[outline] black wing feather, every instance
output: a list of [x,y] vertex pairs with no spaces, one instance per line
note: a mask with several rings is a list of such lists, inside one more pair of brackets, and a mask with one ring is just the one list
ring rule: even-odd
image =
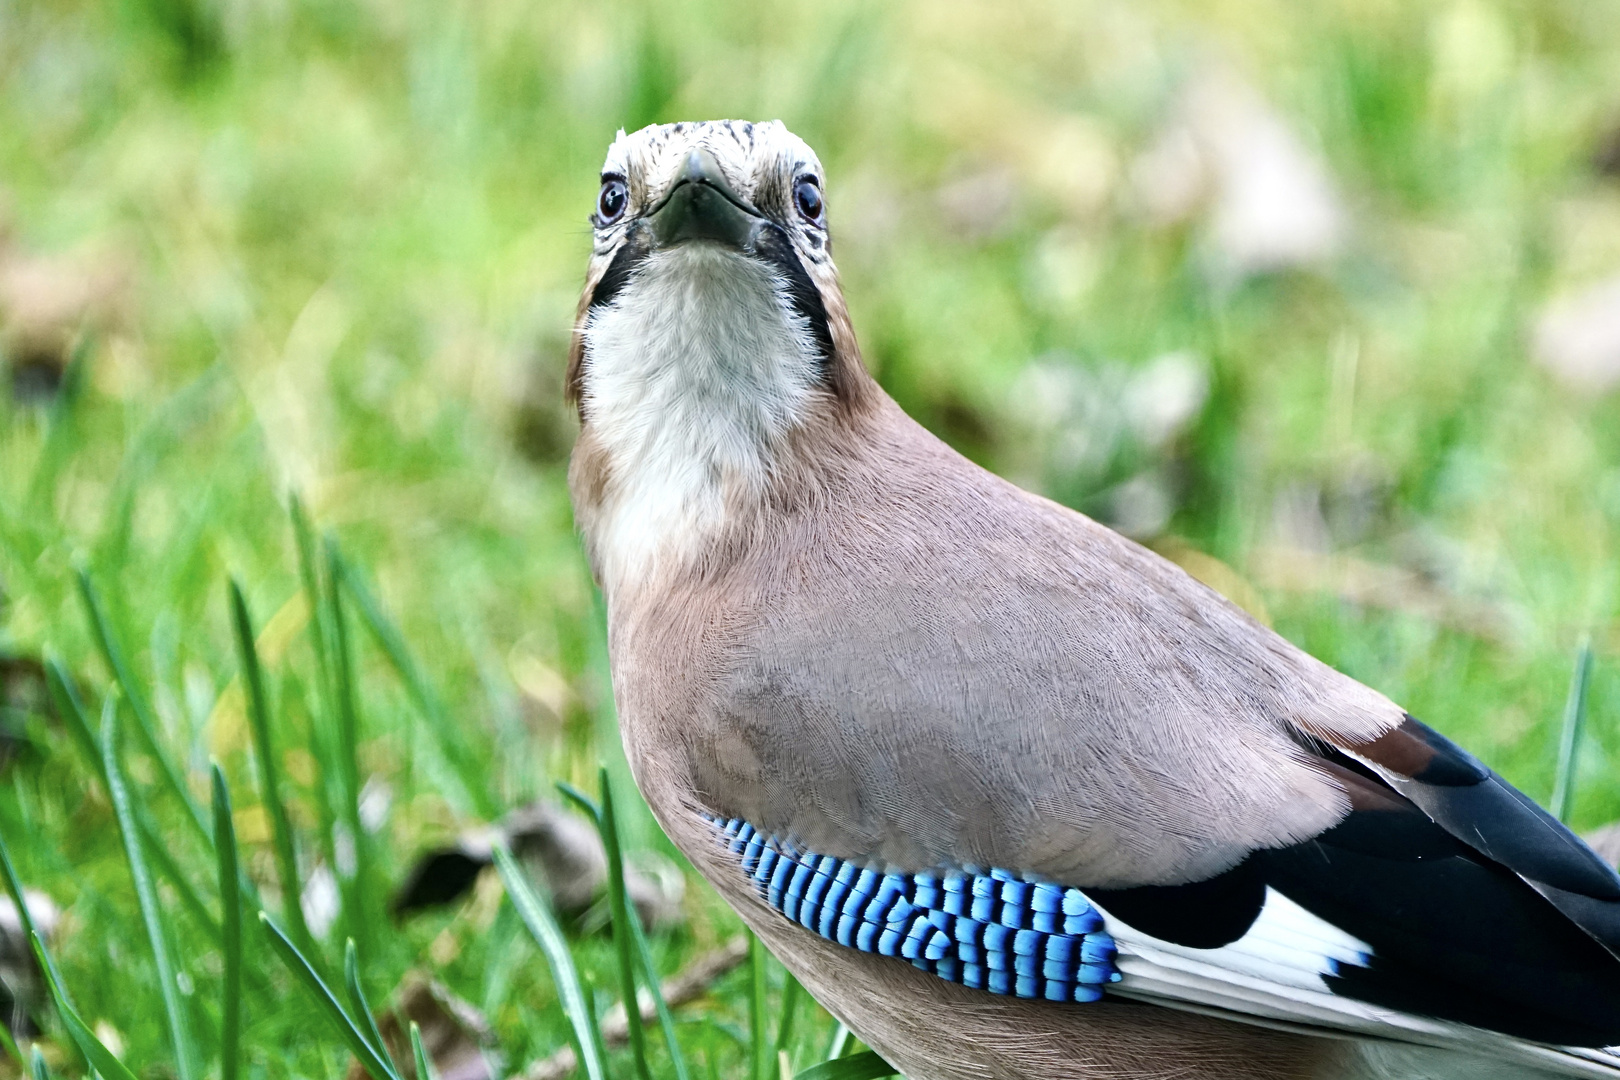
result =
[[1515,873],[1612,954],[1620,958],[1620,875],[1561,823],[1455,743],[1408,715],[1402,724],[1377,740],[1344,748],[1373,766],[1385,780],[1455,838]]
[[[1259,916],[1268,885],[1315,915],[1366,942],[1373,951],[1368,966],[1343,965],[1325,981],[1334,993],[1401,1011],[1477,1026],[1519,1038],[1565,1046],[1603,1047],[1620,1044],[1620,963],[1593,932],[1617,905],[1601,896],[1607,877],[1592,870],[1586,847],[1553,820],[1557,833],[1537,851],[1527,850],[1530,838],[1547,831],[1547,815],[1467,755],[1442,759],[1423,779],[1395,783],[1329,745],[1306,742],[1306,752],[1350,792],[1353,810],[1339,824],[1305,843],[1253,852],[1243,863],[1215,878],[1189,885],[1086,891],[1101,907],[1138,930],[1190,948],[1215,948],[1238,940]],[[1430,799],[1443,805],[1444,823],[1407,796],[1418,787],[1464,797]],[[1461,836],[1468,807],[1484,814],[1471,836]],[[1524,867],[1564,885],[1575,885],[1587,891],[1565,891],[1529,877]],[[1491,855],[1514,857],[1520,865],[1506,865]]]

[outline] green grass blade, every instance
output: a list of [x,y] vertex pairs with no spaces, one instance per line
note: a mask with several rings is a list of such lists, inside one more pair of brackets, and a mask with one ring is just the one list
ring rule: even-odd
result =
[[156,761],[164,785],[187,812],[184,816],[198,838],[207,844],[209,831],[202,811],[190,794],[181,775],[157,739],[155,715],[127,664],[87,571],[81,568],[77,575],[79,590],[96,642],[127,703],[144,750]]
[[[29,1065],[33,1080],[52,1080],[51,1073],[37,1042],[36,1042],[32,1048],[31,1057]],[[9,1041],[9,1032],[6,1037]]]
[[289,514],[293,528],[301,581],[310,613],[308,625],[323,692],[329,694],[332,681],[331,663],[322,590],[318,574],[313,533],[301,500],[296,493],[289,498]]
[[753,1080],[770,1080],[771,1062],[771,1047],[767,1034],[767,965],[769,953],[757,937],[750,932],[749,945],[750,984],[749,1007],[750,1059],[749,1077]]
[[176,1057],[175,1068],[179,1080],[191,1080],[198,1075],[196,1050],[192,1042],[188,1016],[177,981],[175,964],[156,891],[144,855],[129,790],[124,780],[117,745],[117,711],[113,698],[109,696],[102,716],[101,747],[109,795],[115,812],[138,902],[156,964],[159,986]]
[[168,850],[146,807],[137,805],[135,809],[137,830],[146,856],[158,875],[168,882],[175,892],[182,906],[208,937],[211,943],[217,946],[223,943],[222,927]]
[[[677,1080],[689,1080],[689,1072],[676,1035],[674,1018],[664,999],[646,935],[634,906],[627,903],[623,905],[625,922],[630,926],[643,979],[652,997]],[[577,788],[566,782],[557,782],[558,790],[592,820],[602,837],[608,855],[610,871],[610,908],[614,889],[613,870],[617,866],[621,883],[618,887],[622,894],[623,861],[616,820],[612,816],[611,802],[608,796],[608,776],[605,767],[601,773],[604,796],[603,804],[599,805]],[[633,1031],[641,1028],[638,1006]],[[620,917],[615,907],[615,926]]]
[[803,995],[802,986],[790,971],[787,973],[779,1011],[780,1015],[778,1031],[775,1043],[773,1057],[779,1058],[783,1054],[787,1052],[791,1041],[798,1007]]
[[341,563],[335,540],[327,537],[324,547],[326,559],[325,603],[327,608],[331,638],[338,739],[338,770],[342,780],[340,799],[341,822],[351,839],[353,863],[346,875],[342,866],[337,867],[340,882],[344,883],[344,905],[347,924],[362,953],[371,955],[371,913],[367,910],[369,861],[367,857],[367,838],[360,819],[359,717],[351,650],[339,581]]
[[1573,801],[1579,744],[1584,725],[1593,660],[1591,641],[1589,636],[1580,643],[1564,710],[1557,773],[1549,811],[1561,821],[1567,820],[1567,815]]
[[853,1033],[847,1026],[840,1022],[835,1029],[825,1056],[827,1060],[837,1060],[844,1056],[853,1039]]
[[564,796],[578,807],[589,818],[600,832],[602,826],[602,809],[596,802],[575,786],[565,781],[558,781],[555,786]]
[[38,933],[25,900],[23,888],[15,870],[3,832],[0,832],[0,872],[3,872],[6,890],[17,908],[20,925],[25,935],[32,938]]
[[645,1037],[636,990],[633,930],[629,932],[630,920],[621,846],[614,809],[614,803],[607,768],[600,769],[601,811],[598,821],[608,863],[608,893],[613,925],[613,934],[618,963],[620,987],[626,1015],[630,1045],[638,1076],[645,1080],[652,1080],[646,1057]]
[[295,493],[288,502],[298,556],[300,579],[309,610],[308,629],[318,671],[316,706],[309,709],[308,743],[316,764],[316,792],[322,828],[321,842],[329,865],[336,866],[333,826],[336,820],[334,804],[342,800],[334,796],[334,779],[328,765],[335,757],[327,737],[330,718],[336,715],[325,594],[320,580],[313,533],[300,498]]
[[222,770],[216,762],[211,769],[214,835],[223,918],[222,929],[222,949],[224,964],[221,1010],[221,1080],[236,1080],[240,1067],[241,996],[242,969],[241,900],[238,885],[239,869],[230,797]]
[[271,944],[294,974],[310,992],[366,1071],[376,1080],[401,1080],[388,1061],[378,1055],[354,1019],[347,1013],[331,990],[290,938],[267,914],[261,911],[258,917],[268,934]]
[[410,1039],[413,1053],[417,1080],[437,1080],[437,1076],[430,1060],[425,1052],[421,1039],[419,1025],[413,1020],[409,1026]]
[[309,747],[315,758],[317,770],[316,788],[323,827],[322,842],[330,865],[336,866],[332,827],[335,822],[334,803],[341,801],[333,795],[334,781],[328,766],[335,756],[328,745],[327,728],[337,711],[334,698],[332,665],[324,589],[320,579],[313,533],[300,498],[295,493],[288,502],[298,556],[300,579],[309,610],[308,629],[317,664],[318,677],[316,698],[318,705],[309,710]]
[[495,818],[499,812],[492,787],[483,781],[483,772],[468,752],[465,742],[440,699],[416,663],[403,637],[360,574],[344,558],[341,562],[341,583],[355,603],[361,617],[404,685],[414,704],[432,729],[434,736],[460,790],[446,796],[453,804],[458,803],[485,818]]
[[233,578],[229,585],[230,605],[260,782],[260,796],[269,816],[277,871],[283,898],[283,914],[301,948],[313,955],[315,947],[301,908],[302,890],[293,831],[280,790],[277,758],[270,725],[270,712],[250,613],[238,582]]
[[99,1041],[70,1004],[58,971],[36,932],[30,935],[32,948],[62,1022],[70,1037],[103,1080],[137,1080],[134,1074]]
[[606,1056],[598,1020],[585,994],[565,938],[548,906],[535,892],[526,875],[503,844],[498,844],[493,851],[494,860],[513,905],[548,962],[559,997],[574,1029],[580,1061],[589,1080],[607,1080]]
[[[144,849],[158,873],[170,883],[187,911],[216,945],[223,943],[221,927],[168,851],[146,807],[137,803],[135,807],[137,825]],[[97,739],[89,725],[83,703],[65,671],[54,657],[47,657],[45,664],[47,685],[57,711],[72,738],[105,788],[107,784],[105,769]]]
[[15,1041],[9,1029],[4,1022],[0,1022],[0,1047],[3,1047],[4,1051],[17,1062],[20,1068],[28,1068],[29,1060],[25,1058]]
[[[24,890],[16,873],[4,836],[0,832],[0,870],[3,874],[6,888],[17,908],[20,924],[33,949],[41,971],[47,976],[51,992],[59,1010],[64,1016],[72,1010],[71,998],[59,979],[55,977],[55,972],[24,899]],[[36,1042],[33,1053],[38,1054],[38,1046]],[[7,1049],[16,1049],[13,1042]]]
[[673,1015],[665,1000],[646,934],[635,906],[631,903],[628,907],[629,922],[634,935],[644,981],[651,995],[677,1080],[690,1080],[690,1075],[679,1044]]
[[397,1066],[393,1061],[365,995],[359,976],[358,953],[353,939],[348,939],[346,943],[344,968],[345,986],[349,999],[350,1011],[357,1019],[362,1033],[368,1040],[380,1058],[387,1060],[391,1068],[398,1074]]
[[874,1080],[899,1075],[897,1071],[873,1051],[865,1051],[858,1054],[826,1061],[796,1073],[795,1080]]

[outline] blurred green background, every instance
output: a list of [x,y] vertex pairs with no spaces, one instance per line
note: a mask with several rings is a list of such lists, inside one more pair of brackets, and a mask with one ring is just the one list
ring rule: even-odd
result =
[[[380,798],[375,887],[392,888],[419,850],[608,763],[629,795],[612,721],[598,603],[573,533],[564,477],[575,425],[559,389],[601,157],[616,128],[677,119],[778,117],[815,147],[827,168],[834,251],[869,365],[908,411],[975,460],[1128,531],[1270,620],[1281,632],[1463,742],[1541,801],[1552,792],[1561,711],[1578,642],[1590,634],[1597,659],[1570,820],[1587,829],[1620,814],[1620,292],[1620,7],[1588,0],[895,3],[570,3],[265,0],[0,1],[0,647],[5,735],[0,824],[23,878],[65,909],[55,949],[86,1017],[109,1026],[138,1072],[169,1075],[162,1012],[107,797],[39,694],[32,661],[52,650],[95,705],[110,683],[75,593],[74,567],[89,571],[154,703],[163,742],[203,800],[210,756],[227,768],[254,878],[274,883],[227,615],[225,581],[237,574],[259,619],[304,870],[330,852],[332,808],[319,778],[319,694],[286,502],[294,491],[369,578],[452,716],[483,782],[471,798],[446,795],[444,749],[358,625],[362,769]],[[543,963],[483,887],[469,902],[377,930],[366,968],[380,1000],[412,969],[430,973],[486,1014],[512,1068],[552,1053],[567,1037]],[[289,990],[286,1005],[259,1008],[248,1036],[250,1069],[267,1076],[336,1076],[344,1061]],[[693,879],[683,927],[656,945],[669,968],[736,931],[736,921]],[[713,1076],[736,1060],[740,983],[727,982],[688,1019]],[[199,1027],[207,1029],[219,959],[180,928],[178,953]],[[129,770],[160,822],[179,818],[138,754]],[[645,812],[628,815],[631,847],[663,847]],[[208,863],[177,837],[175,859],[205,881]],[[585,962],[604,1005],[614,987]]]

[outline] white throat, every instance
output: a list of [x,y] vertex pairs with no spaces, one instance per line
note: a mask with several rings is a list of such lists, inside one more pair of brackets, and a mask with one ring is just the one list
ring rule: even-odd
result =
[[819,359],[813,336],[787,302],[784,284],[768,266],[715,245],[690,242],[649,256],[613,302],[593,312],[584,329],[583,407],[595,439],[607,454],[608,482],[590,537],[604,587],[609,597],[668,566],[691,559],[725,522],[727,511],[763,494],[777,448],[805,413],[819,378]]

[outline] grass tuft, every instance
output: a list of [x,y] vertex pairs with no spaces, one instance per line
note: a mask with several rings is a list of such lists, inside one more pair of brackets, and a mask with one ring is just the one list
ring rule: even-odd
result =
[[416,1080],[437,1080],[436,1071],[424,1049],[418,1024],[412,1020],[409,1025],[409,1035],[415,1066]]
[[750,994],[749,998],[750,1080],[770,1080],[775,1062],[768,1034],[768,1011],[767,998],[769,954],[756,935],[749,933],[749,949]]
[[337,771],[339,782],[341,838],[337,845],[335,868],[344,894],[344,913],[349,932],[363,955],[372,955],[373,912],[366,906],[370,895],[368,843],[360,812],[362,773],[359,759],[360,717],[353,657],[341,585],[343,565],[335,537],[327,536],[323,542],[324,564],[324,601],[332,654],[332,714],[337,718]]
[[[161,839],[161,833],[149,806],[141,802],[133,805],[137,828],[144,848],[158,871],[175,891],[183,906],[214,944],[223,941],[221,927]],[[78,746],[85,761],[104,788],[109,789],[106,768],[97,737],[91,729],[83,702],[69,677],[56,658],[48,656],[45,662],[48,690],[72,741]]]
[[32,939],[37,936],[37,930],[30,910],[26,902],[23,888],[15,870],[3,832],[0,832],[0,873],[3,873],[5,887],[17,910],[21,928],[26,938]]
[[216,762],[211,767],[212,803],[218,886],[221,898],[223,975],[221,994],[221,1033],[220,1042],[221,1080],[236,1080],[241,1066],[240,1034],[241,1030],[243,957],[241,923],[241,899],[236,841],[230,796],[224,774]]
[[601,767],[599,775],[601,804],[594,803],[570,785],[558,785],[564,794],[583,809],[593,822],[603,841],[608,865],[608,894],[622,1003],[626,1012],[629,1040],[637,1075],[643,1080],[651,1080],[646,1054],[645,1036],[638,1003],[635,972],[637,967],[635,933],[631,926],[620,838],[607,767]]
[[365,582],[359,571],[340,555],[342,585],[353,600],[362,619],[404,685],[409,696],[431,728],[440,753],[450,765],[456,790],[445,794],[454,806],[487,818],[498,817],[499,810],[489,786],[484,780],[484,772],[472,757],[443,703],[416,662],[404,638]]
[[1593,654],[1590,636],[1584,638],[1579,646],[1564,709],[1560,733],[1559,757],[1554,789],[1549,805],[1550,812],[1561,821],[1567,821],[1568,813],[1574,797],[1580,740],[1584,729],[1593,662]]
[[191,1080],[199,1075],[198,1055],[193,1042],[189,1017],[178,982],[178,971],[163,912],[144,854],[142,840],[118,750],[116,700],[109,695],[104,706],[101,727],[101,748],[106,782],[115,813],[137,899],[157,969],[157,976],[175,1058],[175,1069],[179,1080]]
[[283,915],[300,947],[312,956],[315,952],[315,945],[305,920],[301,904],[302,890],[293,830],[280,789],[277,750],[272,736],[269,706],[250,613],[239,583],[232,578],[229,587],[229,601],[249,719],[254,741],[255,757],[260,784],[260,799],[271,824],[271,836],[283,901]]
[[653,1002],[667,1049],[671,1059],[671,1066],[677,1080],[690,1080],[690,1074],[680,1044],[673,1015],[665,999],[644,927],[641,923],[639,913],[633,903],[627,906],[629,924],[634,936],[641,971],[644,983]]
[[367,1040],[376,1054],[387,1063],[392,1071],[398,1076],[398,1065],[393,1061],[365,995],[359,974],[358,951],[353,940],[349,938],[345,944],[344,971],[345,988],[348,996],[351,1013],[357,1019],[362,1034]]
[[68,998],[59,973],[38,934],[30,933],[30,941],[33,952],[59,1016],[69,1036],[95,1071],[105,1080],[136,1080],[135,1074],[124,1065],[93,1033],[75,1010]]
[[99,596],[86,569],[80,568],[77,573],[78,588],[95,640],[132,716],[143,749],[157,763],[163,784],[186,813],[183,819],[204,843],[208,843],[208,829],[201,811],[191,796],[178,770],[158,740],[156,718],[144,692],[125,661],[123,651],[112,630]]
[[538,896],[524,871],[504,845],[498,843],[493,852],[493,858],[509,898],[547,961],[564,1011],[571,1023],[576,1050],[588,1080],[607,1080],[606,1054],[598,1017],[585,994],[573,956],[566,939],[547,903]]
[[774,1045],[774,1056],[780,1059],[790,1048],[798,1009],[803,993],[802,986],[792,973],[784,971],[785,983],[779,1007],[778,1033]]
[[272,945],[299,982],[303,984],[365,1070],[375,1080],[402,1080],[385,1054],[380,1053],[356,1019],[347,1012],[307,958],[297,947],[291,939],[266,913],[261,911],[259,917],[261,924],[265,927]]

